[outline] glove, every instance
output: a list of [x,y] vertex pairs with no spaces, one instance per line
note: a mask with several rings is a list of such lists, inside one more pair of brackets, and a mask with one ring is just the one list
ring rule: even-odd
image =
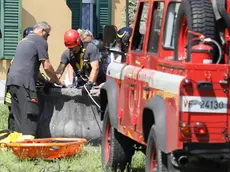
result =
[[[87,92],[88,91],[90,93],[91,88],[92,90],[93,84],[91,81],[87,82],[82,88],[82,95],[88,95],[88,93]],[[86,91],[86,88],[88,90]]]

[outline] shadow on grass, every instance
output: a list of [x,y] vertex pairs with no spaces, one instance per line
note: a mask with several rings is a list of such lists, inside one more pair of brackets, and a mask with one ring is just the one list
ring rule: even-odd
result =
[[145,172],[145,169],[143,168],[133,168],[132,167],[131,172]]

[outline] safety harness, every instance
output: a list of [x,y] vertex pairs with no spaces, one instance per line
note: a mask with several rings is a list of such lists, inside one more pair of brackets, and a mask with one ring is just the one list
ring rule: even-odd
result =
[[[79,62],[76,62],[76,65],[75,63],[77,71],[73,71],[77,74],[80,73],[85,73],[85,72],[90,70],[91,69],[89,61],[89,59],[84,59],[85,52],[86,50],[86,46],[85,49],[82,45],[81,48],[79,56]],[[70,57],[72,58],[76,58],[73,52],[70,51]]]

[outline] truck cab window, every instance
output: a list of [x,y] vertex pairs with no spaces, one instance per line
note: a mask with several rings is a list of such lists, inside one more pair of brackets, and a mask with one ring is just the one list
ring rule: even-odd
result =
[[168,9],[166,21],[164,37],[163,44],[164,47],[168,49],[174,49],[174,36],[176,20],[180,4],[180,3],[173,2],[169,5]]
[[148,52],[153,53],[157,53],[158,51],[159,44],[160,32],[161,34],[162,21],[164,6],[164,2],[154,2],[153,12],[152,14],[151,25],[150,32],[150,36],[148,44]]
[[137,51],[142,51],[143,47],[144,37],[146,31],[147,19],[149,3],[147,2],[141,2],[138,14],[137,22],[135,27],[133,39],[132,44],[132,50]]

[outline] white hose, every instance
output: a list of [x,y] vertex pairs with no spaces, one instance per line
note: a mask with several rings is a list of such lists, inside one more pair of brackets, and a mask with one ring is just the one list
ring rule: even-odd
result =
[[210,38],[206,38],[201,42],[211,42],[215,44],[218,48],[219,52],[219,56],[218,60],[216,64],[219,64],[222,58],[222,51],[220,46],[217,41],[214,40]]

